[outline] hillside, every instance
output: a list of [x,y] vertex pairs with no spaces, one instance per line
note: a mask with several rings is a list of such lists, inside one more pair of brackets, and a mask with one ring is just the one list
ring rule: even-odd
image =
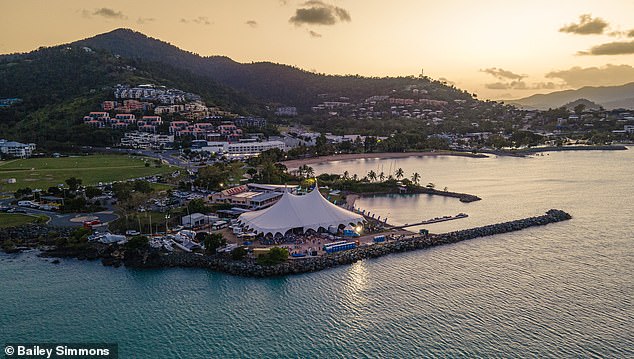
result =
[[565,107],[565,108],[571,111],[575,109],[577,107],[582,105],[584,110],[598,110],[602,107],[601,106],[589,100],[585,99],[577,99],[577,100],[570,102],[563,106]]
[[634,108],[634,82],[619,86],[595,87],[586,87],[576,90],[571,90],[559,91],[547,94],[538,94],[516,100],[509,100],[508,103],[524,108],[531,109],[539,109],[558,108],[578,99],[586,99],[595,103],[607,109],[624,108]]
[[87,112],[97,110],[101,102],[112,98],[112,87],[119,83],[128,84],[151,83],[174,87],[201,95],[208,105],[221,107],[239,113],[262,113],[264,108],[246,95],[240,94],[205,77],[197,76],[188,71],[162,64],[129,60],[114,56],[104,51],[92,51],[73,45],[45,48],[26,54],[0,57],[0,98],[21,98],[21,102],[10,107],[0,109],[0,137],[8,137],[21,141],[35,142],[42,146],[50,148],[63,148],[69,143],[81,145],[109,145],[117,140],[118,134],[110,131],[89,129],[81,124],[81,119]]
[[104,50],[128,58],[171,65],[177,68],[186,69],[196,74],[212,78],[220,83],[240,91],[244,91],[265,102],[289,105],[307,109],[324,100],[347,97],[356,102],[376,94],[389,94],[391,91],[414,85],[429,92],[429,98],[441,100],[472,99],[468,93],[425,78],[403,77],[370,78],[359,76],[337,76],[312,73],[290,66],[264,62],[242,64],[223,56],[202,57],[193,53],[182,50],[170,44],[128,29],[119,29],[77,42],[73,44]]

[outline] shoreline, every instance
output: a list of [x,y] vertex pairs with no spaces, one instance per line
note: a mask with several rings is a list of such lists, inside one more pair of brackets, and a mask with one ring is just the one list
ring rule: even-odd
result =
[[[517,231],[532,227],[569,220],[573,217],[561,210],[551,209],[542,215],[446,233],[425,235],[400,236],[387,242],[363,246],[348,250],[324,255],[319,257],[309,257],[301,259],[289,259],[283,263],[271,266],[258,265],[254,259],[234,260],[228,255],[200,255],[192,253],[178,253],[166,254],[154,249],[148,249],[128,251],[116,245],[92,243],[84,249],[58,248],[44,249],[39,246],[28,248],[22,247],[15,252],[28,249],[40,249],[38,256],[48,258],[70,258],[100,260],[104,266],[118,267],[122,265],[131,268],[151,269],[176,267],[183,268],[202,268],[234,275],[249,277],[276,277],[294,274],[314,272],[342,265],[352,264],[360,260],[379,257],[390,254],[429,248],[441,245],[456,243],[461,241]],[[59,260],[54,260],[53,264],[60,264]]]
[[423,152],[392,152],[370,153],[362,153],[344,154],[314,157],[290,160],[279,162],[285,165],[289,169],[296,169],[303,165],[316,164],[337,161],[343,161],[363,159],[392,159],[412,157],[425,157],[452,156],[478,158],[486,158],[490,156],[481,153],[475,154],[468,152],[446,151],[425,151]]
[[592,146],[580,145],[574,146],[563,146],[559,147],[555,146],[541,147],[513,150],[477,150],[478,153],[454,151],[433,151],[411,152],[392,152],[344,154],[314,157],[290,160],[279,162],[286,166],[289,170],[298,168],[303,165],[319,164],[328,162],[356,160],[363,159],[395,159],[413,157],[425,157],[452,156],[476,158],[487,158],[491,155],[500,156],[525,157],[531,154],[546,152],[585,151],[611,151],[628,150],[627,146],[623,145],[594,145]]
[[258,265],[253,258],[245,261],[235,261],[227,257],[180,254],[164,256],[144,256],[132,261],[123,261],[126,266],[138,268],[160,268],[171,267],[204,268],[233,275],[248,277],[277,277],[296,274],[315,272],[339,266],[352,264],[360,260],[379,257],[395,253],[424,249],[436,246],[456,243],[461,241],[517,231],[532,227],[550,224],[568,220],[572,218],[569,214],[561,210],[551,209],[541,216],[531,217],[490,225],[440,234],[404,236],[397,239],[371,245],[358,247],[350,250],[328,254],[318,257],[310,257],[302,259],[288,260],[283,263],[271,266]]

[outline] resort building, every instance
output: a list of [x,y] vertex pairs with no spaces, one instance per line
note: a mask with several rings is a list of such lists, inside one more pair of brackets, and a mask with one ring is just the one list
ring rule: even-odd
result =
[[125,133],[123,138],[121,140],[121,146],[142,149],[166,149],[171,148],[174,141],[174,135],[169,135],[157,134],[134,131]]
[[0,154],[4,157],[27,158],[31,156],[36,147],[34,143],[25,144],[13,141],[9,141],[4,139],[0,139]]
[[277,202],[282,195],[282,192],[277,191],[277,187],[272,189],[264,187],[254,187],[250,184],[231,188],[222,191],[211,195],[210,200],[211,198],[212,203],[221,204],[231,204],[232,206],[251,209],[255,210],[265,208]]

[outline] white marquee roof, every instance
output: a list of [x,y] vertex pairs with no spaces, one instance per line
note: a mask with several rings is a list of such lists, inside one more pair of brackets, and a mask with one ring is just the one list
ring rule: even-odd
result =
[[238,221],[257,233],[270,234],[284,234],[291,229],[301,227],[304,231],[311,229],[316,231],[321,227],[327,230],[329,226],[335,226],[361,223],[365,218],[361,215],[347,210],[337,206],[325,199],[317,188],[302,197],[285,192],[279,201],[272,206],[262,210],[245,213],[239,216]]

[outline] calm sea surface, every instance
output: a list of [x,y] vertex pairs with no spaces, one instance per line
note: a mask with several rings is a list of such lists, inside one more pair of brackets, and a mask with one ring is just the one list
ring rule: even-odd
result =
[[345,161],[313,166],[317,172],[357,173],[363,176],[370,170],[389,172],[402,167],[408,177],[418,171],[424,183],[433,182],[437,188],[476,194],[484,200],[466,205],[456,199],[424,196],[388,196],[358,199],[356,205],[388,218],[394,224],[466,212],[470,218],[427,226],[431,231],[440,232],[541,214],[551,208],[563,209],[574,215],[571,221],[421,251],[392,255],[311,274],[272,279],[249,279],[193,269],[137,270],[103,267],[98,263],[63,260],[59,266],[36,257],[34,252],[17,255],[0,255],[0,343],[11,341],[117,342],[122,358],[298,357],[348,358],[491,357],[555,357],[634,358],[634,147],[628,151],[551,153],[529,158],[493,158],[481,159],[449,157]]

